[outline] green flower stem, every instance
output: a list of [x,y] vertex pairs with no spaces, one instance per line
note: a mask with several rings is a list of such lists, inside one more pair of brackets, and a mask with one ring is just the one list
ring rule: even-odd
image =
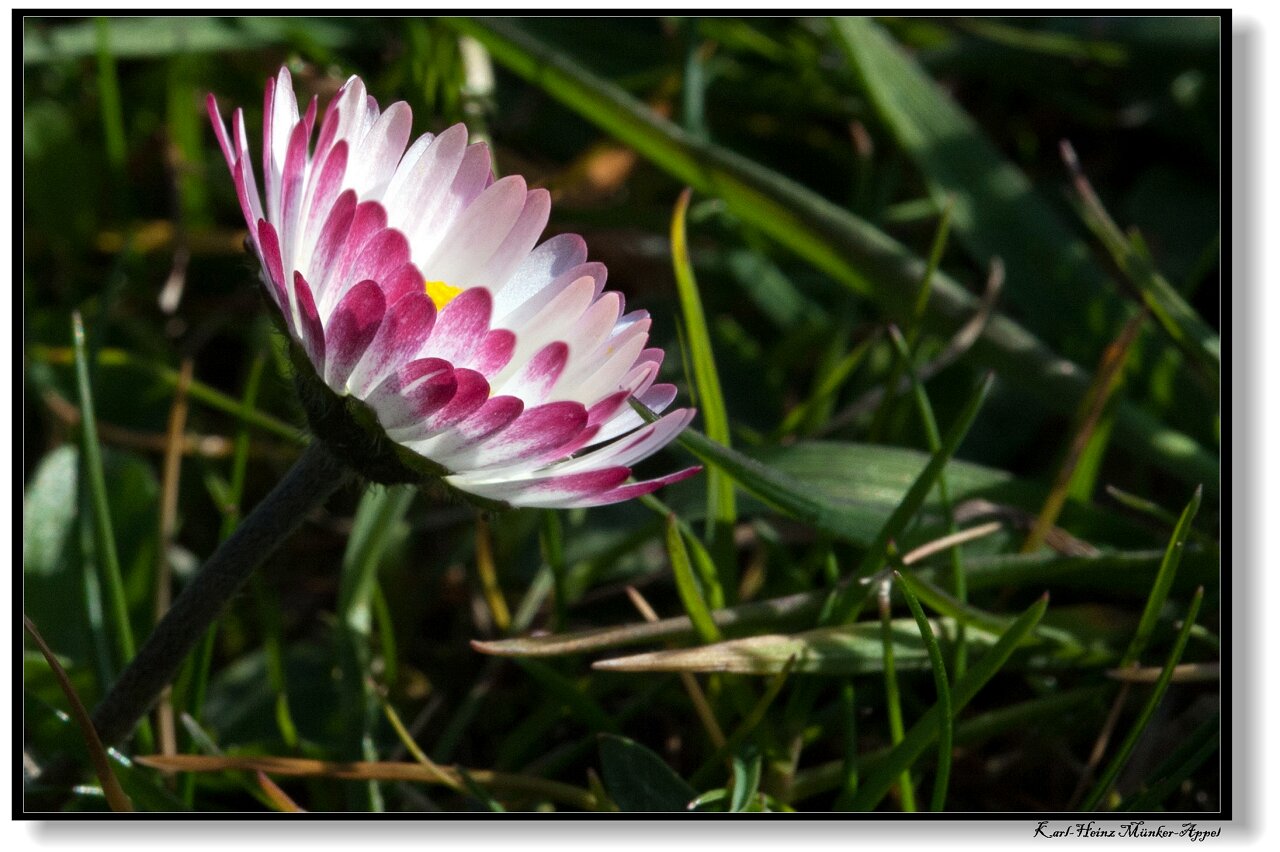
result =
[[181,593],[93,713],[93,721],[103,742],[109,746],[121,742],[155,703],[162,689],[172,681],[183,661],[251,575],[303,521],[308,513],[354,476],[350,469],[319,441],[312,443],[282,480],[219,547]]

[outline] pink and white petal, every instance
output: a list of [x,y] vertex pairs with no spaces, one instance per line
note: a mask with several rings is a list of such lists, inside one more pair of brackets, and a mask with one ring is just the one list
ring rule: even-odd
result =
[[404,231],[415,246],[415,253],[421,257],[424,253],[416,244],[418,227],[425,221],[432,218],[435,210],[447,194],[466,152],[467,131],[463,125],[459,124],[451,127],[435,138],[411,165],[408,154],[392,178],[385,195],[390,224]]
[[517,330],[533,324],[536,318],[545,313],[547,306],[562,295],[564,291],[572,287],[579,286],[582,279],[588,279],[590,283],[590,294],[585,304],[589,304],[601,295],[607,274],[606,268],[600,262],[589,262],[574,266],[539,287],[534,294],[506,313],[501,320],[503,326]]
[[284,314],[288,327],[294,328],[292,301],[285,287],[285,279],[278,236],[273,226],[265,220],[258,220],[256,240],[268,283],[269,289]]
[[334,269],[344,256],[357,207],[357,200],[355,192],[347,189],[338,196],[327,215],[316,239],[312,253],[305,266],[308,276],[318,282],[327,282],[332,276]]
[[408,262],[390,271],[380,281],[388,301],[392,303],[410,294],[424,295],[424,279],[420,270],[412,263]]
[[315,244],[328,217],[337,202],[346,170],[348,155],[348,146],[345,141],[341,141],[332,148],[308,182],[307,195],[303,202],[304,216],[303,226],[299,236],[299,248],[296,257],[299,268],[307,268],[314,253]]
[[439,243],[437,249],[421,264],[433,278],[455,286],[488,286],[492,283],[479,277],[486,263],[511,231],[522,211],[527,193],[524,179],[518,176],[509,176],[498,181],[485,191],[460,214]]
[[523,208],[511,230],[475,276],[475,281],[495,289],[501,288],[514,273],[523,259],[528,256],[548,222],[551,204],[549,191],[538,188],[527,192]]
[[490,387],[484,376],[473,370],[458,367],[455,371],[458,384],[457,392],[447,405],[433,415],[424,420],[410,437],[420,440],[443,432],[454,427],[476,413],[491,397]]
[[406,295],[392,302],[377,332],[357,366],[353,369],[347,385],[357,398],[364,398],[400,364],[408,362],[422,352],[434,326],[436,315],[434,303],[421,292]]
[[338,247],[337,255],[333,262],[328,265],[321,283],[317,285],[320,298],[327,310],[348,284],[355,283],[351,276],[355,263],[369,240],[386,229],[386,211],[377,201],[365,201],[357,204],[347,234]]
[[461,365],[475,370],[488,377],[493,376],[510,362],[516,343],[516,337],[513,332],[505,329],[492,329],[484,335],[482,343]]
[[403,154],[411,132],[412,122],[412,111],[406,102],[395,102],[381,114],[362,141],[358,165],[353,168],[349,185],[356,189],[363,197],[378,198],[386,188]]
[[451,470],[451,461],[454,456],[500,432],[511,424],[523,412],[524,404],[520,399],[508,396],[495,396],[485,401],[480,407],[442,434],[419,441],[403,441],[411,449]]
[[511,328],[517,334],[517,346],[511,362],[494,383],[502,384],[513,375],[521,365],[549,343],[569,337],[572,328],[589,306],[593,297],[595,284],[592,278],[583,275],[561,290],[535,315],[521,324],[504,323],[505,327]]
[[296,266],[294,259],[298,243],[298,225],[300,217],[307,174],[307,150],[308,140],[306,122],[300,122],[295,126],[291,135],[281,173],[280,225],[280,233],[286,266],[292,268]]
[[561,341],[554,341],[545,346],[520,366],[514,376],[504,381],[498,387],[499,392],[516,396],[531,402],[539,403],[545,400],[564,370],[569,356],[569,346]]
[[425,205],[417,215],[410,235],[416,257],[429,258],[440,244],[445,235],[451,230],[456,219],[486,188],[488,177],[491,173],[491,161],[488,147],[483,143],[475,143],[465,148],[461,159],[444,192],[436,199],[429,210]]
[[452,456],[448,467],[456,470],[479,471],[542,456],[568,444],[581,433],[586,424],[586,410],[580,403],[562,402],[526,408],[514,421],[490,438]]
[[295,332],[317,374],[323,377],[325,364],[325,337],[323,328],[311,289],[301,273],[295,271],[293,278],[293,289],[298,315],[298,319]]
[[480,496],[518,506],[551,508],[566,505],[571,505],[573,501],[608,491],[624,483],[631,473],[625,466],[579,473],[546,476],[532,479],[510,480],[499,479],[487,482],[477,482],[465,475],[446,477],[446,481],[458,488]]
[[488,330],[492,301],[490,293],[484,287],[475,287],[462,292],[442,310],[431,343],[432,353],[456,363],[466,363],[481,346]]
[[234,152],[234,149],[215,97],[211,92],[206,95],[206,110],[224,158],[229,168],[233,167],[238,158]]
[[349,269],[343,275],[340,283],[336,286],[331,282],[332,293],[325,293],[326,300],[331,303],[342,297],[350,286],[363,280],[384,281],[389,280],[393,274],[400,273],[409,264],[409,248],[407,240],[402,233],[394,229],[387,228],[375,233],[366,240]]
[[692,420],[697,412],[694,408],[676,410],[634,432],[592,452],[565,463],[559,469],[568,472],[615,465],[632,466],[645,459],[671,442]]
[[244,184],[243,189],[242,206],[247,202],[253,214],[253,219],[246,218],[246,222],[251,226],[259,219],[266,218],[262,205],[262,199],[259,192],[249,151],[248,137],[245,127],[243,110],[237,107],[232,116],[232,133],[237,152],[237,161],[241,168],[241,178]]
[[[644,420],[628,403],[603,425],[593,443],[598,444],[628,433],[644,424]],[[676,386],[669,384],[652,385],[652,387],[636,395],[637,400],[655,414],[659,414],[667,408],[677,395]]]
[[586,497],[568,502],[561,502],[554,507],[563,508],[582,508],[605,505],[627,501],[653,492],[662,487],[682,481],[702,471],[702,466],[694,466],[655,479],[623,485]]
[[351,371],[359,363],[378,331],[386,313],[386,303],[382,290],[374,280],[365,280],[350,289],[335,308],[325,325],[326,358],[325,381],[332,388],[344,393]]
[[397,429],[411,428],[446,407],[456,395],[458,388],[458,378],[450,363],[437,358],[427,358],[411,361],[398,367],[395,372],[385,378],[365,401],[372,408],[380,422],[390,436]]
[[564,380],[564,387],[567,392],[572,392],[573,397],[587,403],[592,403],[617,390],[647,341],[647,330],[634,333],[631,337],[617,342],[598,369],[580,379],[568,377]]
[[[566,272],[585,263],[587,256],[586,242],[577,234],[561,234],[547,240],[522,259],[514,272],[495,294],[494,322],[503,322],[508,314],[535,296]],[[604,274],[601,270],[600,278],[603,283]]]

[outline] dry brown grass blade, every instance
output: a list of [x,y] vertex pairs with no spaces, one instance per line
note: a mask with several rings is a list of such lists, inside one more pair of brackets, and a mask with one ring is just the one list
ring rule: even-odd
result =
[[595,810],[599,805],[590,791],[559,782],[518,774],[479,769],[460,769],[455,766],[438,766],[433,769],[418,763],[358,761],[343,762],[275,756],[150,755],[134,757],[136,763],[156,769],[179,772],[259,771],[272,775],[363,781],[396,781],[457,786],[465,784],[462,772],[478,783],[495,791],[536,796],[586,810]]
[[88,713],[74,689],[66,673],[32,621],[24,613],[23,618],[24,627],[47,661],[68,701],[72,716],[80,730],[109,806],[116,812],[134,812],[132,803],[119,784],[111,767],[109,758]]
[[[679,676],[688,694],[698,716],[714,746],[718,749],[723,747],[726,741],[725,736],[703,691],[694,675],[688,672],[680,672]],[[652,623],[659,621],[659,617],[639,591],[632,586],[626,586],[626,592],[631,601],[647,622]]]
[[499,633],[506,634],[511,624],[511,616],[498,579],[493,553],[489,524],[483,515],[479,515],[476,520],[475,551],[477,573],[480,583],[482,593],[495,627]]
[[1102,417],[1108,402],[1121,383],[1123,369],[1133,345],[1148,315],[1145,309],[1130,317],[1117,337],[1105,350],[1089,388],[1081,402],[1077,417],[1075,430],[1046,501],[1021,549],[1025,553],[1035,552],[1044,542],[1047,532],[1054,527],[1068,496],[1068,491],[1077,466]]
[[[1188,663],[1175,666],[1173,671],[1172,682],[1179,683],[1206,682],[1217,682],[1220,678],[1220,663]],[[1161,675],[1162,667],[1137,667],[1107,670],[1106,674],[1109,678],[1126,683],[1149,684],[1155,683]]]
[[257,781],[267,799],[277,811],[287,813],[305,813],[306,811],[293,800],[260,769],[256,774]]
[[[187,393],[193,374],[193,361],[189,357],[182,360],[167,427],[161,492],[154,594],[156,623],[160,621],[169,608],[172,597],[172,583],[170,553],[176,536],[178,494],[181,472],[183,441],[187,417]],[[156,708],[157,741],[163,754],[174,754],[178,751],[174,708],[171,701],[172,687],[167,687],[162,693]]]

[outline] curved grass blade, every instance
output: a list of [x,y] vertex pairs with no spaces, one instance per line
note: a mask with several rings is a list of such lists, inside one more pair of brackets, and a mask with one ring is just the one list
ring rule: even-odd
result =
[[120,785],[111,766],[109,758],[86,709],[80,700],[66,672],[33,623],[24,613],[23,626],[37,646],[47,662],[64,694],[81,735],[109,806],[116,812],[133,812],[133,804]]
[[[687,187],[681,194],[675,206],[670,228],[670,234],[675,276],[683,320],[684,337],[690,357],[697,403],[703,417],[708,438],[727,447],[731,444],[729,421],[708,328],[688,249],[686,219],[692,191]],[[737,518],[733,480],[717,468],[707,472],[707,540],[722,575],[721,586],[736,590],[736,562],[733,558],[732,531]]]
[[1198,486],[1191,500],[1184,510],[1174,530],[1132,641],[1121,660],[1120,667],[1126,667],[1137,662],[1155,630],[1156,625],[1175,577],[1193,521],[1201,504],[1202,490]]
[[[941,706],[936,704],[912,726],[902,742],[891,750],[867,770],[849,807],[856,811],[869,811],[879,803],[897,778],[913,764],[938,735],[941,725]],[[1023,613],[989,651],[972,664],[965,676],[958,681],[952,694],[954,714],[960,712],[985,684],[1002,668],[1014,650],[1035,627],[1043,616],[1048,604],[1047,594]]]
[[[618,87],[598,77],[505,19],[444,18],[445,23],[482,43],[498,61],[632,147],[691,187],[721,198],[736,216],[756,227],[848,287],[873,299],[890,316],[905,323],[910,314],[927,263],[873,226],[813,192],[724,148],[693,138],[640,103]],[[990,318],[973,350],[975,356],[1056,412],[1070,413],[1087,390],[1089,377],[1079,366],[1055,354],[1028,331],[1001,314]],[[1142,408],[1124,402],[1116,408],[1116,438],[1130,450],[1151,460],[1174,475],[1194,481],[1217,482],[1218,459],[1186,435],[1168,427]],[[953,279],[940,272],[935,275],[925,325],[933,332],[950,336],[978,312],[978,301]]]
[[1176,667],[1182,655],[1199,611],[1205,591],[1201,587],[1193,597],[1174,645],[1159,678],[1141,712],[1097,783],[1083,802],[1082,809],[1086,811],[1095,810],[1102,799],[1110,789],[1128,761],[1140,737],[1150,722],[1171,681]]
[[929,656],[938,696],[940,720],[938,758],[933,792],[929,809],[936,812],[943,810],[950,772],[954,724],[950,689],[945,664],[936,638],[913,589],[913,583],[900,573],[894,572],[901,590],[916,621]]

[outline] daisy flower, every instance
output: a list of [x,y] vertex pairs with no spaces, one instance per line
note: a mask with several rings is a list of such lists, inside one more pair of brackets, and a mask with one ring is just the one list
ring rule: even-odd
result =
[[694,416],[692,408],[677,409],[646,425],[628,402],[633,398],[656,413],[667,409],[677,393],[673,385],[655,383],[664,351],[647,346],[650,319],[646,311],[625,312],[622,294],[605,290],[606,267],[587,260],[587,245],[578,235],[559,235],[537,244],[550,214],[549,194],[512,175],[495,181],[484,143],[468,144],[467,128],[460,124],[411,142],[411,109],[401,101],[382,110],[357,76],[344,83],[324,112],[314,146],[317,100],[300,109],[288,70],[283,68],[265,89],[261,195],[241,109],[234,110],[229,133],[212,95],[207,99],[210,117],[231,173],[268,294],[291,341],[302,396],[313,430],[363,474],[383,483],[435,477],[484,503],[534,507],[590,506],[623,501],[690,476],[697,466],[645,482],[629,482],[632,466],[672,441]]

